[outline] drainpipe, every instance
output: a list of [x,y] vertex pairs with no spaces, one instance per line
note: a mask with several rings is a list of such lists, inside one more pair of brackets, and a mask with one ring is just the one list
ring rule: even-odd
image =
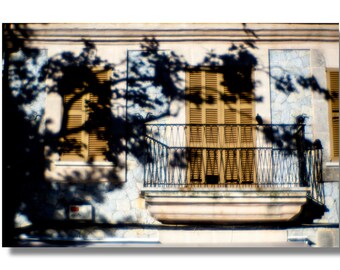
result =
[[309,186],[308,182],[306,178],[306,155],[305,150],[306,152],[305,141],[305,129],[304,118],[300,116],[297,120],[298,127],[296,144],[297,142],[297,152],[298,158],[299,170],[300,186],[305,187]]

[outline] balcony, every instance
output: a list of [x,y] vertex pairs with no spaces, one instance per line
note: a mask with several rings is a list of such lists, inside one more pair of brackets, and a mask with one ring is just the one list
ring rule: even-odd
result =
[[322,150],[320,145],[308,143],[304,133],[304,125],[235,125],[219,124],[211,125],[179,124],[147,124],[145,128],[145,140],[147,147],[145,153],[144,178],[144,186],[143,193],[148,209],[155,218],[164,223],[186,224],[191,223],[232,223],[285,222],[295,220],[301,212],[303,206],[310,200],[319,204],[323,204],[322,184]]

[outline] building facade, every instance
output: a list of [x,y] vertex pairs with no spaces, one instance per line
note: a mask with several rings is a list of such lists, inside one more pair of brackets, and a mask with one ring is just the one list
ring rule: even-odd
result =
[[[56,135],[60,144],[56,147],[46,143],[45,150],[48,165],[44,170],[45,179],[49,184],[48,194],[38,199],[44,206],[38,219],[109,226],[81,235],[84,239],[117,239],[145,244],[156,243],[163,245],[292,246],[339,247],[339,200],[339,30],[336,24],[30,24],[25,26],[31,30],[29,47],[39,49],[39,55],[33,63],[24,62],[39,76],[42,72],[46,75],[40,83],[43,90],[33,102],[24,108],[27,115],[41,115],[39,131],[46,136]],[[18,213],[17,226],[23,226],[30,222],[30,218]],[[15,52],[12,57],[20,57],[20,52]]]

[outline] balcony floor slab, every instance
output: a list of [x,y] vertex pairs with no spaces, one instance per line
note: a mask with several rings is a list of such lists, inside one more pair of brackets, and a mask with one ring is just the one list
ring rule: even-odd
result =
[[169,189],[163,188],[147,188],[143,189],[143,193],[147,207],[151,214],[158,220],[164,223],[175,223],[179,224],[194,223],[217,223],[227,224],[232,223],[285,222],[294,220],[300,213],[303,205],[307,202],[307,196],[308,188],[295,187],[293,188],[249,188],[245,189],[209,188],[173,188]]

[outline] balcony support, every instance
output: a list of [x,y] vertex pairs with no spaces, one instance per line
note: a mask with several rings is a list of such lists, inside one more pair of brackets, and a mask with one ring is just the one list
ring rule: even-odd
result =
[[279,189],[272,188],[258,189],[260,188],[239,189],[179,188],[164,189],[156,188],[144,188],[143,192],[148,210],[155,218],[163,223],[172,223],[181,224],[200,223],[233,224],[275,222],[284,222],[293,221],[300,213],[303,205],[307,202],[307,188],[299,188]]

